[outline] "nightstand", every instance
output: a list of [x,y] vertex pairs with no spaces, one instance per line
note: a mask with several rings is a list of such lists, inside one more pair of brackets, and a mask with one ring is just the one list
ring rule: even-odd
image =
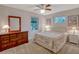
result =
[[77,34],[69,34],[68,37],[69,40],[68,41],[75,44],[79,44],[79,35]]

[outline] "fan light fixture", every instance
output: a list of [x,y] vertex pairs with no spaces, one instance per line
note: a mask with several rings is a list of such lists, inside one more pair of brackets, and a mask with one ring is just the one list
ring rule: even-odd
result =
[[45,11],[46,10],[42,9],[40,11],[41,14],[45,13]]

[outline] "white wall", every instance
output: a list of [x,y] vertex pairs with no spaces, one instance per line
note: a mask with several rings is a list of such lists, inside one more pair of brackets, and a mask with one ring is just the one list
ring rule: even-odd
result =
[[8,24],[8,16],[17,16],[21,17],[21,30],[24,31],[29,31],[29,35],[32,33],[30,25],[31,17],[31,16],[35,16],[39,18],[39,23],[40,21],[39,26],[39,30],[41,30],[43,28],[41,27],[44,22],[45,18],[44,20],[44,16],[43,16],[33,13],[21,10],[13,8],[2,6],[0,4],[0,32],[2,27],[3,26]]

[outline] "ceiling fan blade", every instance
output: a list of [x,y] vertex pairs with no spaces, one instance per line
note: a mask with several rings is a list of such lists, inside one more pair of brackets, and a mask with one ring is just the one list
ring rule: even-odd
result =
[[51,11],[53,9],[44,9],[47,10]]
[[36,5],[36,7],[41,8],[41,6],[40,5]]
[[40,7],[38,8],[43,9],[44,4],[39,4],[41,5],[36,5],[36,7]]
[[52,5],[48,4],[47,3],[46,7],[50,7]]
[[39,8],[33,10],[37,11],[42,10]]

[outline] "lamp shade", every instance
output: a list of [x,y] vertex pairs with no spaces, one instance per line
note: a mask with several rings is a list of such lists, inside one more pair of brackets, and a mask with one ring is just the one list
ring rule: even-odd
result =
[[72,27],[72,30],[76,30],[76,27]]
[[1,28],[4,29],[8,29],[10,27],[7,25],[5,25]]
[[46,31],[50,31],[50,25],[46,25],[45,27]]

